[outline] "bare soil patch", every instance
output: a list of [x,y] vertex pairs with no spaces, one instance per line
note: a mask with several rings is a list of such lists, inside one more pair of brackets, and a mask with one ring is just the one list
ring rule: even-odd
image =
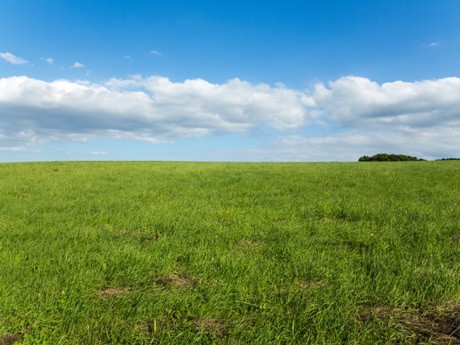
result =
[[102,297],[114,297],[122,295],[128,292],[129,290],[129,288],[125,287],[113,287],[111,288],[107,288],[99,291],[99,295]]
[[135,329],[139,332],[145,336],[148,336],[157,331],[158,331],[159,328],[156,322],[152,321],[151,322],[139,323],[134,326]]
[[261,246],[261,243],[258,242],[253,240],[243,240],[235,245],[234,249],[237,250],[245,251],[253,249],[255,249]]
[[199,331],[213,334],[214,335],[218,338],[223,338],[226,334],[226,325],[221,321],[215,319],[207,318],[202,318],[195,321],[194,326],[195,331]]
[[327,223],[331,223],[335,220],[325,215],[324,215],[319,218],[322,222]]
[[10,345],[14,344],[14,343],[22,340],[25,334],[27,334],[32,326],[33,325],[29,325],[26,329],[25,327],[21,332],[19,332],[12,334],[0,335],[0,345]]
[[460,232],[458,233],[456,233],[451,236],[452,241],[456,242],[460,242]]
[[419,310],[409,311],[396,308],[387,307],[383,306],[364,309],[358,314],[358,320],[364,323],[374,320],[387,321],[391,318],[397,321],[408,335],[416,338],[417,343],[429,341],[435,344],[460,344],[460,303],[450,303],[438,308],[434,308],[427,310]]
[[22,340],[23,336],[23,334],[21,333],[17,333],[13,334],[9,334],[0,336],[0,345],[10,345],[18,341]]
[[178,288],[184,288],[188,287],[195,286],[198,284],[198,280],[182,275],[173,274],[171,275],[163,278],[161,281],[162,284],[168,286],[172,286]]

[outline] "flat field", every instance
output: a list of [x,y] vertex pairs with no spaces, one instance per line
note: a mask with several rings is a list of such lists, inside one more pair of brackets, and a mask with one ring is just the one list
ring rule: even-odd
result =
[[0,164],[0,344],[332,344],[459,344],[460,338],[460,161],[438,162],[366,163],[302,163],[296,164],[125,162],[73,162]]

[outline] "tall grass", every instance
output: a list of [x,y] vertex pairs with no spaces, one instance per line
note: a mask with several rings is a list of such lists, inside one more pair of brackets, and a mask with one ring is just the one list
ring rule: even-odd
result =
[[257,163],[75,162],[0,164],[0,344],[17,340],[27,344],[187,344],[191,343],[266,344],[414,344],[419,342],[448,343],[460,339],[454,329],[442,330],[448,316],[455,327],[460,308],[460,163],[450,162],[264,164]]

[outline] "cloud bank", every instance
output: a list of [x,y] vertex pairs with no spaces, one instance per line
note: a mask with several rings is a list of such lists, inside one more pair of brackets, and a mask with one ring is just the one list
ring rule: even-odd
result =
[[[416,154],[430,158],[441,155],[460,156],[460,78],[449,78],[412,82],[398,81],[380,84],[366,78],[356,77],[344,77],[326,84],[320,83],[310,90],[294,90],[281,85],[254,84],[236,79],[220,84],[214,84],[202,79],[197,79],[174,82],[162,76],[143,77],[135,76],[128,79],[112,79],[102,84],[79,81],[59,80],[48,82],[23,76],[0,79],[0,150],[18,153],[28,146],[47,141],[84,141],[92,137],[125,138],[150,142],[169,142],[179,138],[203,136],[222,133],[241,133],[271,128],[277,133],[272,148],[256,153],[262,157],[286,160],[355,160],[356,155],[386,151]],[[301,135],[302,131],[310,125],[322,126],[331,132],[326,135]]]
[[314,97],[319,107],[323,110],[325,115],[336,121],[356,127],[369,126],[418,128],[436,125],[460,126],[460,78],[448,78],[415,82],[411,83],[399,81],[387,83],[381,85],[366,78],[352,77],[344,77],[327,85],[320,84],[315,87]]
[[246,131],[264,125],[279,129],[296,128],[305,124],[307,117],[306,106],[310,100],[300,93],[281,87],[273,88],[267,85],[255,85],[235,79],[223,84],[215,84],[199,79],[175,83],[164,77],[136,78],[126,80],[112,79],[103,85],[62,80],[47,82],[22,76],[0,79],[0,123],[4,136],[27,137],[24,133],[34,133],[34,137],[39,140],[51,137],[70,138],[91,136],[124,137],[154,142],[182,137],[207,135],[219,132],[237,132]]

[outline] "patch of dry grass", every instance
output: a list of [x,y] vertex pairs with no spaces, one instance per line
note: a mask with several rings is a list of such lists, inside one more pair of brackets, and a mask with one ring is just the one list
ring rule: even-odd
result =
[[185,288],[194,286],[198,285],[198,280],[189,277],[184,275],[173,274],[163,278],[161,281],[162,284],[166,286],[170,286],[178,288]]
[[21,331],[16,333],[10,334],[0,335],[0,345],[11,345],[22,340],[25,334],[27,334],[32,326],[31,324],[29,327],[25,328]]
[[116,297],[124,294],[128,292],[129,292],[129,288],[125,287],[110,287],[112,288],[108,288],[101,290],[98,292],[101,297],[109,298],[112,297]]
[[358,314],[358,320],[364,324],[374,320],[385,322],[392,319],[401,325],[407,335],[415,339],[417,343],[422,342],[429,341],[435,344],[460,344],[460,303],[448,303],[440,307],[427,310],[405,310],[384,306],[378,306],[361,310]]
[[222,321],[210,318],[201,318],[197,320],[196,320],[194,324],[194,328],[196,332],[197,331],[208,333],[209,333],[216,336],[218,338],[222,338],[225,336],[226,332],[226,326],[224,322]]
[[235,245],[234,249],[240,251],[248,251],[254,249],[260,248],[262,244],[259,242],[254,240],[246,239],[247,240],[243,240]]

